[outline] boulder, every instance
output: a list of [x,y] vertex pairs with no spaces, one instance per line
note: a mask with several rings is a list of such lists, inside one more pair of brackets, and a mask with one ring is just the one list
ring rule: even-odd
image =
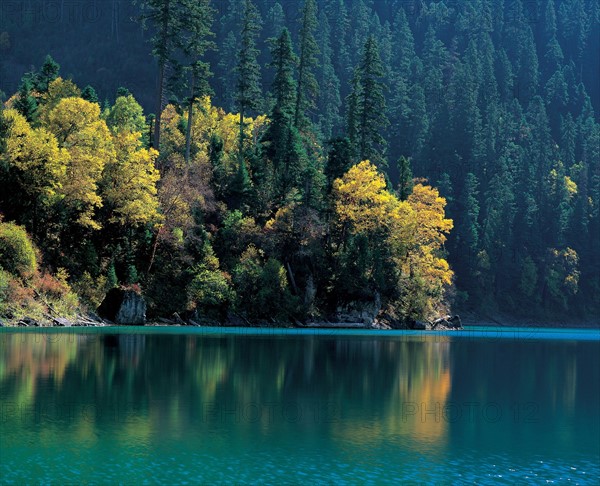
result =
[[432,329],[437,330],[459,330],[463,329],[462,323],[460,317],[457,315],[453,316],[445,316],[440,318],[433,321],[432,325]]
[[18,326],[23,327],[31,327],[29,326],[38,327],[40,326],[39,322],[32,318],[28,317],[24,317],[18,322]]
[[135,291],[116,288],[112,288],[107,294],[97,310],[98,315],[104,319],[108,320],[120,325],[144,325],[146,321],[146,303],[142,296]]
[[71,327],[72,323],[72,322],[66,319],[58,317],[56,317],[52,319],[54,326],[61,327]]
[[363,323],[365,327],[371,327],[375,320],[381,309],[381,299],[379,293],[375,293],[372,299],[366,300],[359,300],[351,301],[343,305],[338,306],[334,318],[336,322],[347,323]]
[[377,319],[373,322],[372,327],[373,329],[384,330],[391,330],[392,328],[386,321],[378,319]]
[[432,326],[428,323],[421,321],[413,321],[411,324],[411,329],[416,330],[430,330]]

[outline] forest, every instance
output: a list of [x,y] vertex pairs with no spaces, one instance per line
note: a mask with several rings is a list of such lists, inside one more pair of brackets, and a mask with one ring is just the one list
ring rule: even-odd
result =
[[332,318],[340,309],[358,302],[378,302],[387,316],[400,322],[433,317],[454,309],[548,318],[583,318],[600,313],[600,38],[599,0],[476,0],[432,2],[413,0],[128,0],[86,1],[23,0],[0,4],[0,315],[9,318],[52,306],[67,315],[82,306],[94,310],[110,287],[123,286],[143,293],[152,316],[186,312],[225,322],[234,314],[248,322],[269,319],[284,321]]

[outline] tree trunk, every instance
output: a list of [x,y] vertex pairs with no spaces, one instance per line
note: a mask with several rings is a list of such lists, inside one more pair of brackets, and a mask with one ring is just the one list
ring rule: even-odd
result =
[[192,76],[192,80],[191,93],[188,110],[188,116],[186,134],[186,148],[185,157],[186,167],[189,166],[190,161],[191,141],[191,133],[193,118],[194,91],[195,76]]
[[240,163],[242,163],[244,158],[243,156],[243,152],[244,130],[244,107],[242,106],[240,107],[239,122],[239,127],[240,131],[239,136],[239,159]]
[[153,147],[157,150],[159,150],[160,136],[161,115],[162,109],[162,103],[164,87],[165,61],[161,61],[159,67],[158,93],[157,98],[157,108],[155,116],[154,137],[153,143]]

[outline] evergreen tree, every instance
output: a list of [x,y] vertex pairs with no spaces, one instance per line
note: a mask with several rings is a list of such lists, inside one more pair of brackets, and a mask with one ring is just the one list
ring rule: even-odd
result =
[[158,88],[156,100],[156,107],[153,144],[154,148],[158,149],[160,145],[162,111],[164,106],[167,69],[168,64],[172,61],[176,47],[177,40],[180,34],[181,11],[179,9],[179,0],[140,0],[142,8],[141,20],[145,27],[149,22],[153,25],[155,33],[152,39],[153,53],[158,63]]
[[294,187],[298,187],[305,164],[306,156],[298,130],[294,125],[295,107],[297,91],[297,86],[293,76],[298,60],[293,51],[290,34],[288,30],[284,28],[279,38],[272,43],[272,61],[270,65],[275,71],[272,91],[275,102],[271,115],[271,122],[263,140],[266,145],[265,154],[271,162],[275,173],[277,197],[283,198]]
[[47,92],[50,84],[53,81],[59,76],[60,66],[50,55],[47,55],[43,64],[39,72],[35,76],[34,89],[39,92],[43,93]]
[[333,52],[332,59],[333,64],[336,75],[340,81],[341,90],[340,95],[343,100],[349,93],[348,87],[348,82],[351,76],[351,65],[347,42],[350,23],[346,6],[344,0],[326,0],[325,9],[331,28],[331,44]]
[[240,46],[238,53],[237,76],[237,105],[239,112],[239,145],[238,149],[239,163],[243,163],[244,137],[244,117],[249,110],[256,110],[260,108],[262,101],[262,96],[260,86],[260,67],[257,61],[259,52],[256,46],[256,40],[260,32],[262,20],[258,10],[251,0],[244,0],[244,11],[242,20]]
[[34,123],[37,118],[38,104],[36,99],[32,94],[33,89],[31,80],[27,77],[24,77],[21,84],[15,104],[15,108],[26,118],[29,123]]
[[355,80],[352,95],[355,99],[356,107],[356,134],[351,139],[361,160],[370,160],[380,166],[386,166],[384,152],[386,143],[380,131],[389,124],[386,114],[386,105],[384,93],[385,88],[381,80],[384,73],[378,51],[377,43],[374,37],[370,36],[364,46],[362,59],[355,72]]
[[301,21],[299,39],[299,47],[300,53],[299,57],[297,90],[294,119],[295,126],[302,128],[306,127],[310,119],[307,115],[307,111],[315,107],[314,101],[319,91],[319,87],[314,72],[315,67],[317,63],[317,57],[320,52],[315,37],[315,31],[317,27],[317,8],[315,0],[305,0],[301,13]]
[[207,80],[212,74],[209,64],[202,59],[208,50],[217,48],[215,44],[211,39],[214,35],[211,29],[214,11],[210,5],[210,0],[184,0],[183,5],[186,13],[183,26],[185,35],[178,40],[188,61],[187,70],[189,74],[189,80],[188,84],[189,96],[186,101],[188,113],[187,122],[185,160],[188,165],[190,161],[191,139],[191,130],[193,122],[194,105],[198,99],[211,93],[211,89]]
[[82,98],[93,103],[99,103],[98,95],[93,87],[89,85],[87,85],[82,91]]
[[411,167],[409,159],[403,156],[398,160],[398,170],[399,176],[398,189],[397,191],[398,197],[401,201],[405,201],[412,192],[413,186],[413,176]]
[[333,52],[330,39],[331,35],[331,29],[327,17],[323,11],[319,15],[318,42],[320,49],[318,77],[319,88],[318,106],[319,110],[318,120],[320,132],[323,140],[329,140],[336,131],[340,128],[341,121],[340,112],[341,105],[340,90],[340,82],[336,74],[332,60]]
[[297,87],[297,84],[294,78],[294,72],[298,62],[298,59],[294,53],[290,34],[287,28],[284,28],[279,36],[272,44],[271,52],[272,58],[270,65],[275,71],[274,81],[271,89],[275,99],[275,104],[274,111],[278,111],[288,117],[294,117]]

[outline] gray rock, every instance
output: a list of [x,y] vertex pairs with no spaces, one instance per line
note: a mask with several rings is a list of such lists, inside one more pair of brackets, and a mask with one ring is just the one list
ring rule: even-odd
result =
[[72,326],[72,322],[66,319],[58,317],[52,319],[54,325],[58,327],[70,327]]
[[88,312],[88,316],[87,314],[88,319],[89,319],[97,323],[101,323],[104,321],[98,315],[92,312]]
[[433,321],[432,326],[432,330],[462,330],[463,328],[462,323],[460,318],[457,314],[456,316],[445,316],[440,318]]
[[373,322],[372,327],[373,329],[384,330],[391,330],[392,328],[389,324],[383,321],[377,319]]
[[381,299],[379,293],[376,292],[371,300],[358,300],[352,301],[338,307],[334,317],[337,322],[352,323],[362,322],[367,327],[371,327],[381,309]]
[[411,328],[414,330],[428,330],[431,326],[428,325],[428,323],[421,321],[414,321],[412,324]]
[[108,292],[103,301],[97,310],[99,316],[104,319],[122,325],[144,325],[146,321],[146,303],[142,296],[132,290],[128,290],[113,288]]
[[38,327],[40,326],[39,322],[32,318],[28,317],[25,317],[19,321],[17,325],[21,327]]

